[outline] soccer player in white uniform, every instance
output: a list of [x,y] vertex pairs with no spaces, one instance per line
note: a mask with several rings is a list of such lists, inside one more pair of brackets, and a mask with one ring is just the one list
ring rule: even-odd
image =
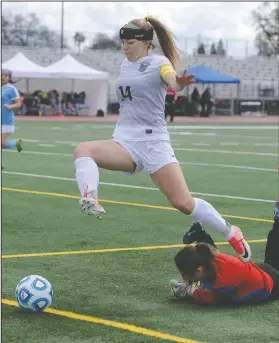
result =
[[[251,251],[239,228],[231,225],[207,202],[201,199],[193,198],[188,188],[179,164],[172,149],[165,119],[165,97],[167,88],[170,87],[178,92],[194,82],[194,74],[186,75],[186,70],[181,76],[177,75],[174,69],[179,59],[179,54],[172,37],[172,33],[158,20],[152,17],[147,17],[143,19],[135,19],[120,29],[120,36],[126,58],[122,63],[119,76],[117,80],[116,89],[120,105],[120,118],[115,128],[112,140],[91,141],[80,143],[74,151],[77,184],[81,193],[80,208],[83,213],[95,216],[100,220],[106,212],[98,202],[99,168],[134,174],[143,170],[150,175],[153,181],[174,207],[186,215],[190,215],[207,226],[223,234],[234,249],[245,263],[251,259]],[[164,55],[153,54],[149,53],[152,43],[154,31],[155,31]]]

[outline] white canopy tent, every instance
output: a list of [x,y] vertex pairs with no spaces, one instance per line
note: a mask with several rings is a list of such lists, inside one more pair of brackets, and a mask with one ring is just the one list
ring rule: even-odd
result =
[[45,69],[37,64],[28,59],[26,56],[19,52],[14,56],[10,59],[2,64],[2,69],[7,69],[11,70],[14,78],[37,78],[48,77],[48,75]]
[[95,70],[79,62],[70,55],[68,54],[63,57],[63,58],[49,66],[45,68],[46,72],[53,77],[60,78],[74,79],[85,80],[108,80],[108,75],[107,73]]
[[22,53],[19,53],[8,61],[2,64],[2,68],[7,68],[12,71],[14,78],[28,78],[28,83],[23,80],[18,81],[15,86],[20,90],[24,92],[28,91],[32,92],[38,90],[42,90],[47,92],[54,89],[60,92],[75,92],[79,93],[83,91],[86,93],[85,106],[79,113],[86,115],[95,115],[99,109],[103,110],[106,114],[107,110],[109,84],[108,77],[108,73],[103,72],[92,69],[75,60],[71,55],[67,55],[51,65],[45,68],[40,66],[26,58]]
[[70,55],[68,54],[58,61],[51,65],[45,68],[45,72],[53,79],[40,80],[40,79],[32,80],[31,84],[33,89],[41,89],[48,90],[55,89],[60,92],[76,92],[78,93],[84,91],[86,94],[86,108],[84,108],[83,114],[95,115],[99,109],[103,110],[106,114],[107,110],[109,84],[108,77],[108,73],[95,70],[84,65],[76,60]]

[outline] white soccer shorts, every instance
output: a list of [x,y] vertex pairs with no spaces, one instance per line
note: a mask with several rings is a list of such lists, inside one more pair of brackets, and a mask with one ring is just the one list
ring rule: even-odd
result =
[[14,133],[15,129],[15,126],[13,125],[2,125],[1,128],[1,133],[4,134],[9,134]]
[[116,139],[114,139],[117,143],[124,147],[130,154],[133,160],[136,165],[136,169],[134,173],[124,173],[127,175],[132,175],[137,173],[143,170],[150,175],[154,173],[164,166],[171,163],[179,163],[175,156],[174,152],[169,141],[167,140],[160,140],[138,141],[127,141]]

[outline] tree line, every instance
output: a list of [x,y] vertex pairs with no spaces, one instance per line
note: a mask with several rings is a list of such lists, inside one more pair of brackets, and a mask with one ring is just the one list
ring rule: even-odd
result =
[[[42,47],[57,48],[69,48],[69,43],[66,37],[61,40],[61,34],[42,24],[39,17],[34,13],[30,13],[26,15],[18,14],[14,14],[10,12],[2,12],[1,19],[2,33],[2,45],[33,47],[44,48]],[[251,17],[256,30],[255,45],[258,51],[258,55],[265,56],[279,55],[279,2],[275,1],[264,1],[258,8],[251,13]],[[75,32],[72,38],[78,54],[86,42],[91,50],[99,49],[110,49],[121,50],[121,43],[118,32],[111,36],[104,33],[99,32],[91,38],[86,37],[84,33],[80,32]],[[199,42],[196,50],[197,54],[226,55],[226,51],[221,39],[216,43],[212,43],[208,52],[207,46],[203,42]]]

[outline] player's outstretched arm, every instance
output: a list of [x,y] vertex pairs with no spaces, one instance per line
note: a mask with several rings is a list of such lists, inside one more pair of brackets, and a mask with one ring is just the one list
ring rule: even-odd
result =
[[166,76],[166,81],[169,87],[170,87],[176,91],[178,92],[182,90],[187,86],[196,82],[194,78],[195,76],[196,75],[192,74],[187,75],[187,70],[183,70],[185,71],[181,74],[183,75],[178,75],[176,72],[170,73]]

